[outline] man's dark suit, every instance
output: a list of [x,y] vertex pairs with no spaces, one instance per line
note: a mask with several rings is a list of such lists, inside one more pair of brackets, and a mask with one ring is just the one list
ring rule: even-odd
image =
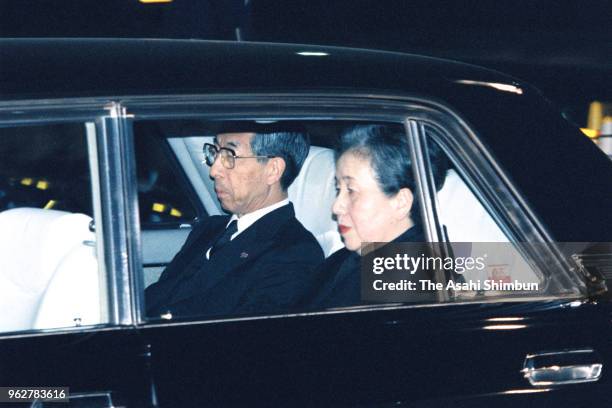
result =
[[323,252],[312,234],[296,219],[292,203],[266,214],[232,240],[220,248],[207,261],[205,253],[223,232],[229,220],[230,216],[211,216],[195,227],[182,248],[165,270],[158,281],[146,289],[147,316],[155,316],[169,312],[174,316],[255,314],[287,311],[293,309],[306,288],[311,285],[312,269],[324,259]]

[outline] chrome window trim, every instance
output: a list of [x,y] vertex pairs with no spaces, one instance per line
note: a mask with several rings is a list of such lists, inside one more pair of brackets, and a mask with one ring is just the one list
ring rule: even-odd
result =
[[125,112],[120,104],[112,104],[107,107],[107,115],[98,118],[97,125],[101,132],[101,136],[98,140],[99,164],[101,179],[101,191],[103,219],[103,228],[106,233],[105,239],[106,249],[104,254],[109,278],[109,319],[111,323],[122,325],[130,325],[134,323],[135,306],[133,300],[130,273],[130,250],[136,242],[134,236],[128,236],[128,222],[132,218],[128,216],[128,192],[132,190],[128,185],[125,175],[128,167],[126,149]]
[[[97,148],[97,143],[99,131],[95,122],[85,122],[90,175],[92,180],[96,180],[96,182],[92,182],[92,201],[93,218],[95,230],[95,254],[105,254],[104,232],[103,223],[96,224],[96,220],[101,220],[103,217],[101,193],[100,187],[99,158],[99,154]],[[109,286],[108,282],[109,278],[107,274],[106,261],[105,256],[97,257],[98,265],[98,279],[100,296],[101,320],[106,322],[109,321]]]
[[[416,194],[419,199],[418,202],[424,222],[426,239],[430,242],[443,242],[443,236],[438,218],[437,203],[435,185],[432,178],[431,166],[427,152],[427,141],[425,133],[422,129],[423,125],[416,121],[412,120],[405,120],[405,126],[410,148],[411,159],[413,164],[413,170],[416,183]],[[448,291],[440,290],[436,292],[437,301],[444,302],[451,300]],[[443,270],[437,269],[434,274],[434,281],[441,283],[446,284],[446,278]],[[446,255],[441,253],[441,247],[433,244],[430,248],[433,256],[442,257]]]
[[97,117],[108,113],[108,108],[112,105],[112,101],[107,98],[100,99],[88,98],[76,98],[72,99],[56,99],[7,101],[0,101],[0,120],[3,124],[12,126],[22,124],[37,125],[73,122],[81,122],[92,121]]
[[[121,123],[123,136],[122,141],[123,154],[121,155],[123,162],[125,186],[125,195],[126,201],[124,207],[126,214],[126,225],[128,236],[127,242],[128,260],[128,278],[131,283],[129,286],[130,294],[129,298],[132,322],[138,322],[144,320],[144,309],[145,307],[143,294],[145,289],[143,266],[142,242],[140,225],[140,217],[138,203],[138,186],[136,155],[134,140],[133,127],[131,123],[131,118],[125,112],[125,108],[121,107],[121,111],[124,119]],[[129,271],[139,271],[136,273],[129,273]]]
[[441,242],[442,235],[439,230],[438,225],[435,197],[435,190],[432,192],[432,182],[423,182],[430,177],[431,173],[429,164],[426,159],[426,140],[420,124],[414,120],[406,120],[405,125],[411,150],[411,159],[413,164],[418,198],[424,220],[426,237],[429,242]]

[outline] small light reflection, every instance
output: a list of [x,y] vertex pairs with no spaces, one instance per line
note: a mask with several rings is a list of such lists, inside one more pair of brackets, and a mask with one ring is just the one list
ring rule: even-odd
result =
[[502,91],[509,92],[521,95],[524,91],[520,87],[510,84],[491,82],[482,81],[464,80],[457,80],[454,82],[458,83],[468,85],[484,86],[493,88]]
[[483,329],[488,330],[509,330],[522,329],[527,327],[526,325],[522,325],[500,324],[501,325],[497,325],[483,326]]
[[601,132],[597,129],[585,128],[580,128],[581,131],[588,137],[592,139],[596,139],[599,137],[600,133]]
[[538,393],[551,391],[551,389],[549,388],[542,388],[538,389],[522,389],[510,390],[502,392],[502,394],[523,394]]
[[174,0],[139,0],[139,2],[145,4],[162,3],[170,3]]
[[303,56],[329,56],[329,53],[323,52],[312,52],[302,51],[304,52],[299,52],[296,54]]
[[502,322],[517,321],[521,321],[526,319],[523,317],[499,317],[497,318],[492,318],[486,319],[487,321],[494,322]]

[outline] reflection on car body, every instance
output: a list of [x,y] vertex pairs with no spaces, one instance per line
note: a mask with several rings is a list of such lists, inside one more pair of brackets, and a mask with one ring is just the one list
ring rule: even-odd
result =
[[[506,75],[453,62],[392,53],[311,46],[156,40],[46,39],[4,39],[0,41],[0,293],[0,385],[68,386],[78,403],[166,406],[380,406],[395,404],[441,406],[457,403],[473,406],[544,404],[579,405],[612,400],[608,370],[610,325],[609,285],[612,163],[599,149],[570,124],[532,87]],[[312,143],[299,175],[287,190],[297,217],[328,257],[344,246],[330,208],[336,196],[334,147],[344,130],[363,125],[389,125],[406,136],[425,239],[444,257],[476,258],[487,252],[487,267],[461,272],[465,282],[485,281],[534,283],[539,290],[487,290],[469,287],[445,290],[453,275],[437,268],[428,278],[445,286],[426,302],[399,301],[334,307],[294,307],[276,312],[255,309],[234,313],[145,316],[145,293],[181,249],[193,227],[224,213],[202,150],[226,124],[291,123],[305,127]],[[428,151],[439,148],[449,162],[443,189],[436,193]],[[137,70],[144,60],[149,71]]]

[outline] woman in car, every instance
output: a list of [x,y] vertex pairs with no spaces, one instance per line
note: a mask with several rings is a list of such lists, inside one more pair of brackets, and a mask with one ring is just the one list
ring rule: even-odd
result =
[[[336,179],[337,197],[332,207],[345,247],[332,255],[317,268],[317,285],[308,297],[311,301],[307,302],[311,308],[327,308],[361,304],[360,275],[360,263],[362,244],[373,242],[424,242],[424,238],[415,190],[416,186],[406,135],[401,128],[384,125],[365,125],[354,127],[342,135],[336,158]],[[429,146],[431,165],[437,190],[443,185],[447,167],[445,157],[435,146]]]

